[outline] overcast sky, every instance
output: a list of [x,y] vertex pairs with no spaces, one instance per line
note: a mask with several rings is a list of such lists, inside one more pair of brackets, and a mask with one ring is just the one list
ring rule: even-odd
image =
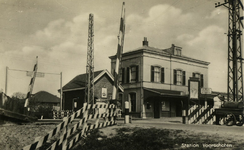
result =
[[[88,26],[89,13],[94,13],[94,22],[95,70],[106,69],[110,71],[110,60],[108,57],[115,54],[117,50],[117,38],[119,30],[119,24],[122,4],[123,0],[0,0],[0,85],[0,89],[5,90],[5,81],[6,65],[11,69],[28,70],[32,72],[36,56],[38,56],[38,72],[58,73],[63,72],[63,86],[77,75],[85,72],[87,48]],[[160,48],[168,48],[173,44],[183,48],[182,53],[186,56],[210,62],[209,69],[209,86],[212,90],[226,92],[227,86],[227,36],[228,10],[223,7],[215,8],[215,2],[223,2],[223,0],[124,0],[126,11],[126,27],[124,52],[141,47],[143,37],[147,37],[149,42],[149,46]],[[27,77],[25,72],[9,70],[8,77],[8,87],[7,94],[11,96],[15,92],[20,92],[27,93],[30,77]],[[44,78],[36,78],[33,93],[44,90],[57,95],[60,84],[60,76],[56,75],[46,74]]]

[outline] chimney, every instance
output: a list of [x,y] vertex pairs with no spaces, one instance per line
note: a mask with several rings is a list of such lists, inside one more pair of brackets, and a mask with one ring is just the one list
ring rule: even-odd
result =
[[144,37],[143,46],[148,46],[148,44],[147,37]]

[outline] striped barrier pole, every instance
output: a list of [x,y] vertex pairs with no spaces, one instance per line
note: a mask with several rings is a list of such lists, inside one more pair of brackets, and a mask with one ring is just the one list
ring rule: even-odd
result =
[[31,80],[28,88],[28,91],[25,102],[24,107],[28,109],[26,110],[29,111],[29,100],[31,97],[31,96],[33,89],[36,76],[38,65],[38,56],[36,56],[36,65],[35,63],[34,67]]
[[125,124],[129,123],[129,102],[127,101],[125,101],[125,121],[124,119]]
[[189,110],[188,108],[188,110],[187,123],[190,124],[192,123],[192,117],[191,116],[194,108],[192,107],[191,106]]
[[112,100],[118,99],[117,98],[118,89],[119,83],[119,71],[121,59],[123,53],[124,37],[125,31],[124,33],[125,29],[125,7],[124,9],[125,2],[123,2],[121,15],[120,26],[118,38],[118,44],[116,57],[116,61],[114,73],[114,82],[112,96]]
[[[207,118],[207,113],[206,111],[204,118],[205,116],[205,121],[208,117]],[[208,109],[207,105],[204,106],[205,110]]]

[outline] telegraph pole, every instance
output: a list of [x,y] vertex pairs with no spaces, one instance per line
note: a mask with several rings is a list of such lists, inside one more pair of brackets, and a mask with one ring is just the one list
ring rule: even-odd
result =
[[229,9],[228,10],[228,39],[228,77],[227,82],[228,80],[227,90],[228,88],[227,95],[227,100],[230,101],[236,102],[244,100],[243,99],[243,78],[242,57],[242,50],[241,43],[242,29],[241,24],[242,26],[241,20],[241,16],[240,8],[243,7],[241,0],[225,0],[225,2],[221,4],[219,2],[215,4],[215,7],[224,6]]

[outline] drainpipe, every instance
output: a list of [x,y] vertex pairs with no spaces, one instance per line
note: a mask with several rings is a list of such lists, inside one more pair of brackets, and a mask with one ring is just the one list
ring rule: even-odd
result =
[[140,94],[140,98],[141,112],[141,117],[142,119],[144,115],[143,114],[144,112],[142,111],[146,110],[142,107],[144,107],[144,100],[143,85],[143,54],[141,55],[140,64],[140,73],[139,71],[140,79],[140,88],[141,86],[140,91],[141,89]]
[[171,82],[172,78],[172,70],[171,66],[172,68],[171,63],[171,53],[170,55],[170,89],[171,91],[171,86],[172,80]]

